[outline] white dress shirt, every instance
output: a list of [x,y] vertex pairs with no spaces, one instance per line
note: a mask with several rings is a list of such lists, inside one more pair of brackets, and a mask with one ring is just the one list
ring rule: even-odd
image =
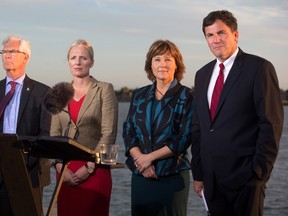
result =
[[[210,81],[208,88],[207,94],[208,104],[209,102],[209,107],[210,109],[212,95],[213,93],[214,88],[219,72],[220,69],[219,64],[221,63],[217,58],[217,61],[214,67]],[[223,62],[224,66],[224,72],[223,70],[224,76],[224,85],[227,78],[235,60],[239,50],[238,46],[237,49],[227,60]]]

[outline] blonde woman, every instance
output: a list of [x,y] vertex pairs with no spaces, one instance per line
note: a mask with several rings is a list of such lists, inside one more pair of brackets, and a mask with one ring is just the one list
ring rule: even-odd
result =
[[[90,69],[94,64],[94,54],[92,46],[85,40],[77,40],[71,46],[67,55],[70,71],[73,78],[72,84],[75,91],[74,97],[66,108],[70,113],[72,120],[68,136],[74,139],[84,146],[92,150],[96,150],[98,144],[114,144],[117,132],[118,110],[118,104],[112,84],[98,81],[90,75]],[[71,161],[65,174],[64,181],[58,197],[58,216],[73,216],[86,215],[84,216],[95,215],[108,216],[112,186],[111,173],[109,168],[96,167],[94,162],[76,161]],[[52,117],[51,136],[55,136],[64,135],[69,121],[69,116],[66,112],[62,112]],[[62,167],[62,163],[56,163],[55,167],[58,174]]]

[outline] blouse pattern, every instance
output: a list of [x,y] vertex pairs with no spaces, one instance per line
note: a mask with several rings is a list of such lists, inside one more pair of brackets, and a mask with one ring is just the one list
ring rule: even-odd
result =
[[157,177],[158,176],[166,176],[177,173],[183,170],[188,170],[191,168],[187,151],[191,144],[190,140],[191,134],[192,111],[193,101],[192,91],[190,88],[183,86],[179,83],[170,86],[170,87],[162,99],[158,103],[155,110],[153,104],[156,99],[155,96],[156,83],[136,90],[133,93],[129,110],[126,121],[123,124],[123,137],[125,145],[125,154],[127,157],[126,164],[131,171],[135,174],[141,175],[139,171],[135,166],[133,157],[128,152],[134,147],[139,147],[143,154],[147,154],[166,146],[173,152],[174,156],[164,159],[155,161],[154,164]]

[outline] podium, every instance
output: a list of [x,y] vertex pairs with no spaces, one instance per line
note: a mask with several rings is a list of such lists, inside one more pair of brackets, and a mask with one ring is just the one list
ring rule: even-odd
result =
[[49,216],[53,215],[53,210],[63,181],[65,172],[66,172],[69,161],[74,160],[93,161],[91,162],[99,163],[100,161],[99,157],[99,153],[91,150],[81,145],[74,140],[70,138],[66,137],[51,137],[47,136],[37,137],[21,136],[23,137],[19,137],[18,148],[19,148],[35,157],[42,158],[56,159],[60,159],[63,161],[63,165],[59,175],[59,178],[56,184],[46,215]]
[[[34,199],[32,192],[32,188],[27,169],[25,158],[27,154],[39,158],[59,159],[63,160],[63,166],[58,180],[46,215],[48,216],[52,215],[55,203],[63,181],[65,172],[67,168],[69,161],[74,160],[92,161],[96,163],[96,166],[110,166],[100,164],[100,158],[98,153],[81,145],[71,138],[65,137],[56,137],[42,136],[38,137],[26,136],[21,136],[5,134],[0,134],[0,170],[2,174],[2,178],[4,179],[14,216],[38,216],[43,215],[42,209],[37,208],[37,200]],[[111,165],[111,168],[123,168],[125,164],[117,164],[115,165]]]
[[33,197],[32,187],[28,173],[26,165],[26,157],[22,150],[18,148],[14,148],[13,145],[19,141],[17,135],[0,134],[0,168],[2,181],[4,181],[8,195],[10,200],[10,203],[14,216],[38,216],[43,215],[42,210],[41,203],[37,203],[37,200]]

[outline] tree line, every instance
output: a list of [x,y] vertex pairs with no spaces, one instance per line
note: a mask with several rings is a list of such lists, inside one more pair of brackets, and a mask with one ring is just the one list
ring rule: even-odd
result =
[[[135,89],[130,89],[127,87],[123,87],[119,90],[117,90],[115,91],[117,99],[118,99],[118,102],[130,102],[131,97],[134,90],[137,90]],[[288,89],[286,90],[280,89],[281,97],[284,105],[288,105]],[[193,88],[192,89],[193,91]]]

